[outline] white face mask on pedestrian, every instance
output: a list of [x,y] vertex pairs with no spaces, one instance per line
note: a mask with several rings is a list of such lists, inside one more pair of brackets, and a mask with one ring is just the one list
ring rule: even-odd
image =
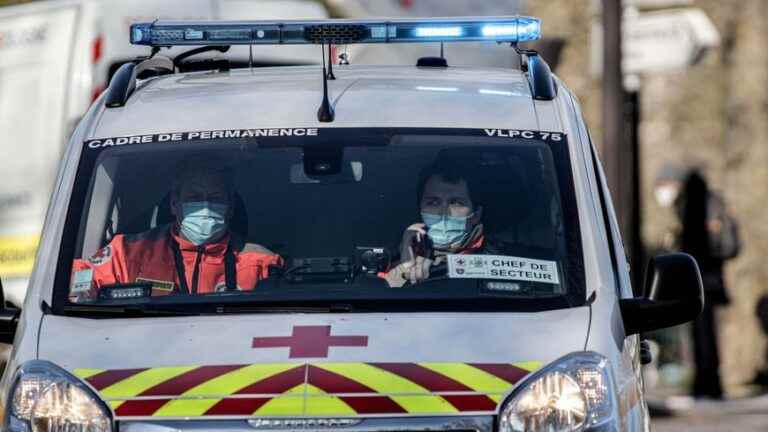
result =
[[657,186],[654,190],[654,196],[657,202],[661,207],[665,208],[669,208],[674,204],[678,197],[680,193],[680,186],[675,184],[664,184]]

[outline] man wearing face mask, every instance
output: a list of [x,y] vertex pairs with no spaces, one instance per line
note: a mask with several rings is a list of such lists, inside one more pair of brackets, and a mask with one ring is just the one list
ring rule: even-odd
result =
[[166,295],[176,293],[203,294],[221,291],[248,290],[255,288],[259,281],[267,278],[269,266],[282,266],[282,258],[259,245],[245,243],[242,237],[228,228],[233,215],[234,193],[229,174],[222,162],[215,159],[192,158],[179,163],[170,194],[170,207],[175,221],[143,233],[131,235],[117,234],[108,245],[86,260],[76,260],[73,271],[83,280],[82,272],[90,273],[92,284],[88,298],[93,298],[104,285],[131,283],[148,283],[152,285],[152,295]]
[[391,287],[401,287],[406,281],[415,284],[428,278],[435,267],[445,264],[446,254],[471,254],[498,253],[497,249],[485,235],[481,221],[483,210],[472,193],[471,180],[457,167],[444,163],[429,167],[420,176],[418,199],[422,222],[409,226],[404,233],[401,243],[401,262],[389,271],[384,276]]

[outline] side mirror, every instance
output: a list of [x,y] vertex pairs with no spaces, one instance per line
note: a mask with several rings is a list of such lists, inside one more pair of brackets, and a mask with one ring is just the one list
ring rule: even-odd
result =
[[644,286],[643,297],[630,299],[620,299],[620,307],[627,336],[682,324],[693,320],[702,312],[704,304],[704,293],[701,277],[697,263],[692,256],[682,253],[673,253],[655,257],[651,259],[647,267]]
[[14,339],[17,327],[20,311],[17,309],[6,305],[1,279],[0,281],[0,343],[12,344]]

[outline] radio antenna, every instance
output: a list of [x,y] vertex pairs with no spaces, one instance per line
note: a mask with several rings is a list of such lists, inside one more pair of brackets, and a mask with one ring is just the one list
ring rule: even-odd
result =
[[[335,115],[333,108],[330,103],[328,95],[328,75],[326,69],[324,44],[321,44],[321,48],[323,63],[322,73],[323,75],[323,99],[321,105],[318,110],[318,121],[328,123],[334,121]],[[330,43],[329,45],[329,57],[330,55]]]
[[329,42],[328,49],[328,70],[327,79],[332,80],[336,80],[336,78],[333,72],[333,63],[334,61],[332,57],[332,53],[333,51],[332,46]]

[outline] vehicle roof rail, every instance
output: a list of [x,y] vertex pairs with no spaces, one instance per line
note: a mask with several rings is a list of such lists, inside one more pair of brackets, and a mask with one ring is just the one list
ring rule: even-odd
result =
[[154,56],[144,60],[137,64],[132,62],[122,65],[114,74],[110,82],[105,101],[105,107],[110,108],[123,107],[131,95],[135,91],[137,78],[142,72],[153,71],[160,75],[174,73],[175,70],[173,61],[166,57],[162,56]]
[[227,53],[230,49],[230,45],[221,45],[217,46],[215,45],[213,46],[204,46],[189,50],[182,53],[176,56],[173,60],[173,64],[178,67],[188,58],[195,55],[202,53],[213,51],[217,51],[223,53]]
[[522,53],[527,57],[526,67],[533,98],[537,100],[553,100],[557,95],[557,86],[550,68],[546,61],[535,51],[527,50]]

